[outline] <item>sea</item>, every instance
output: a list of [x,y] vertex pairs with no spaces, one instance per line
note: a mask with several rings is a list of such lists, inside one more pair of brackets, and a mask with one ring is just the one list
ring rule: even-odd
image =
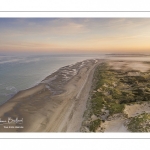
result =
[[50,54],[40,55],[42,54],[36,55],[25,54],[21,55],[21,54],[17,55],[0,54],[0,105],[4,103],[8,100],[19,91],[27,89],[32,87],[36,85],[42,81],[43,79],[59,69],[60,68],[69,65],[88,59],[104,58],[106,56],[103,54]]

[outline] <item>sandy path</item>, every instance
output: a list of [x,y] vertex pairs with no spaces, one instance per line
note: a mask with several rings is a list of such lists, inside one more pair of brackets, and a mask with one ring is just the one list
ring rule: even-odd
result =
[[118,118],[110,121],[105,121],[105,123],[102,123],[101,127],[104,128],[104,132],[128,132],[126,127],[124,125],[125,120],[123,119]]
[[126,105],[124,112],[129,115],[127,116],[129,117],[134,117],[141,114],[145,112],[146,113],[150,113],[150,102],[143,102],[142,104],[138,104]]
[[[127,119],[118,117],[118,118],[113,119],[110,121],[104,121],[106,122],[101,124],[103,125],[101,127],[105,128],[104,131],[105,132],[129,132],[125,126],[124,125],[124,124]],[[124,113],[129,115],[127,116],[129,117],[134,117],[145,112],[148,113],[150,113],[150,103],[148,102],[144,102],[141,104],[137,104],[125,105],[125,108]]]
[[86,76],[83,86],[80,89],[76,97],[76,100],[74,104],[74,109],[73,107],[74,114],[72,111],[72,115],[73,115],[70,121],[70,123],[66,131],[70,131],[68,132],[75,131],[73,132],[78,131],[79,131],[80,128],[83,120],[83,116],[84,112],[86,109],[86,105],[89,94],[91,88],[93,76],[95,70],[95,66],[93,66],[89,71],[88,75],[87,73]]

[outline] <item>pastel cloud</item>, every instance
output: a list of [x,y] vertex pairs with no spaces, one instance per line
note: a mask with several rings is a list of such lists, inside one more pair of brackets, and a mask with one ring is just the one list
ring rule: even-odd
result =
[[124,18],[19,18],[4,18],[0,18],[0,51],[61,51],[71,51],[71,52],[75,50],[80,51],[116,51],[148,51],[150,48],[149,42],[150,38],[150,19],[146,18],[128,18],[130,19]]

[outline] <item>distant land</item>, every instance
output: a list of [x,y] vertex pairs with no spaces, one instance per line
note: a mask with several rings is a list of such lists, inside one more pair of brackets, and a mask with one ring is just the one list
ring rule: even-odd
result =
[[141,57],[144,56],[142,57],[150,56],[150,54],[115,54],[111,53],[113,54],[105,54],[108,56],[121,57]]

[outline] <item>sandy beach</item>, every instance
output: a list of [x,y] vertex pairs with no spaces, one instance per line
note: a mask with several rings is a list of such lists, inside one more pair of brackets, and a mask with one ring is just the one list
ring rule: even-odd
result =
[[[80,62],[73,65],[63,67],[43,80],[41,83],[36,86],[26,90],[18,92],[17,94],[4,104],[0,108],[0,116],[1,120],[6,120],[10,117],[15,120],[16,118],[23,119],[23,122],[18,125],[23,127],[21,128],[8,128],[4,127],[9,125],[8,124],[1,124],[0,128],[0,132],[79,132],[80,130],[81,124],[83,120],[83,114],[86,108],[86,104],[89,94],[92,83],[93,74],[95,70],[95,67],[101,62],[98,60],[85,60],[87,61]],[[17,123],[9,124],[10,125],[17,125]]]

